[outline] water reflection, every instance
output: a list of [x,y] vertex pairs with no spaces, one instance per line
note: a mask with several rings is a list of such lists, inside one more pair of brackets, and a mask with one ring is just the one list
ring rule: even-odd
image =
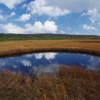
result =
[[100,71],[100,58],[96,57],[91,57],[88,64],[86,66],[87,69],[96,70],[97,72],[98,68]]
[[35,54],[33,55],[37,58],[35,59],[40,59],[44,56],[47,60],[51,59],[55,59],[55,55],[56,57],[57,53],[38,53],[40,54]]
[[20,71],[25,74],[28,74],[32,72],[39,72],[41,69],[41,72],[46,73],[55,72],[60,68],[57,66],[61,65],[64,65],[69,66],[74,65],[79,66],[86,69],[95,70],[97,71],[99,69],[100,65],[100,57],[98,57],[87,55],[76,54],[66,53],[55,53],[49,52],[51,53],[39,53],[24,55],[19,57],[15,57],[9,58],[0,59],[0,69],[2,70],[6,69],[17,72]]

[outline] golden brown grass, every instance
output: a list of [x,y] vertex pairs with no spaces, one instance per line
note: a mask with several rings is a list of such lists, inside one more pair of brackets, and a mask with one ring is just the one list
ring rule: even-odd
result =
[[33,79],[28,76],[25,76],[20,73],[16,75],[17,74],[7,71],[3,71],[5,72],[0,73],[0,100],[100,100],[100,73],[96,73],[92,71],[87,71],[83,69],[78,67],[74,67],[66,68],[65,66],[61,66],[59,71],[58,72],[57,76],[52,74],[49,76],[45,77],[41,77],[38,79]]
[[0,56],[7,55],[9,55],[23,53],[37,52],[39,51],[43,52],[44,51],[68,51],[73,52],[86,53],[90,53],[100,55],[100,40],[94,40],[90,39],[88,40],[36,40],[20,41],[16,41],[4,42],[0,42]]

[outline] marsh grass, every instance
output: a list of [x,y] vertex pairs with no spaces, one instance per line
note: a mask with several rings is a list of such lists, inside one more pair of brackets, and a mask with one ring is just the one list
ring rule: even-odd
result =
[[13,55],[26,53],[39,52],[57,51],[62,52],[62,51],[67,52],[74,52],[83,53],[87,54],[100,55],[100,40],[29,40],[25,41],[14,41],[4,42],[0,42],[0,56],[5,56],[9,55],[7,56]]
[[100,73],[96,73],[92,71],[88,71],[78,67],[73,66],[69,68],[67,68],[64,66],[60,66],[60,70],[57,73],[57,75],[53,74],[50,75],[45,77],[39,77],[38,79],[34,79],[28,76],[25,76],[20,73],[17,74],[9,71],[5,71],[1,73],[0,74],[0,100],[99,100],[100,98]]

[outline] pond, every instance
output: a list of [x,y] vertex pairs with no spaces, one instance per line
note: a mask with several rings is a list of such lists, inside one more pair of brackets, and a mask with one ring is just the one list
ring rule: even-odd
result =
[[29,54],[17,57],[1,58],[0,59],[0,69],[1,71],[7,69],[5,70],[10,70],[15,72],[19,72],[19,71],[27,75],[32,72],[37,72],[42,71],[44,73],[49,73],[58,71],[59,67],[57,66],[62,65],[66,65],[66,67],[74,65],[77,66],[81,67],[85,69],[90,70],[98,71],[99,68],[100,70],[100,57],[93,56],[89,55],[81,54],[65,53],[60,53],[49,52],[45,53],[37,53]]

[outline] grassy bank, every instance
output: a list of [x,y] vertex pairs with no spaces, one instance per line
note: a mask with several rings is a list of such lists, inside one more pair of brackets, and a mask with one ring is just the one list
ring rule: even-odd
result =
[[[17,37],[14,36],[10,37],[2,37],[4,38],[0,37],[0,42],[11,41],[19,41],[32,40],[55,40],[68,39],[72,39],[70,37],[66,38],[68,37],[35,37],[37,36],[33,37]],[[72,38],[75,39],[80,39],[78,38]]]
[[70,40],[71,39],[67,40],[35,40],[19,41],[14,41],[4,42],[0,42],[0,56],[4,56],[18,54],[29,53],[34,52],[38,52],[51,51],[49,52],[53,51],[57,51],[62,52],[60,51],[69,52],[76,52],[80,53],[93,54],[99,56],[100,56],[100,40],[95,39],[91,40],[93,39],[78,40],[80,39],[74,40]]
[[20,73],[16,75],[17,74],[7,71],[9,72],[3,71],[5,72],[0,73],[0,100],[36,100],[99,100],[100,98],[100,73],[96,74],[96,73],[91,71],[87,71],[78,67],[73,67],[69,68],[69,69],[63,66],[61,66],[59,71],[57,75],[58,76],[56,76],[52,74],[46,77],[41,77],[37,79],[33,79],[28,76],[24,76],[21,74]]
[[79,39],[100,39],[100,38],[88,37],[83,37],[85,38],[81,37],[6,37],[4,38],[0,37],[0,42],[11,41],[19,41],[32,40],[61,40],[72,39],[76,39],[74,40]]

